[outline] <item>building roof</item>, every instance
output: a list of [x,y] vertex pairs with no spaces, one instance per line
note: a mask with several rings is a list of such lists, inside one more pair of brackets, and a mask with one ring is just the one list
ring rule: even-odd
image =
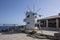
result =
[[60,15],[56,15],[54,16],[46,17],[38,20],[42,20],[51,19],[60,18]]

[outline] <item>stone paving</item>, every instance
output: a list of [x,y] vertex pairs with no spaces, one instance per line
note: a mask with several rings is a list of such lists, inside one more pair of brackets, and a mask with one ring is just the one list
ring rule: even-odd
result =
[[54,31],[42,30],[38,30],[37,33],[40,33],[48,35],[54,36],[54,33],[58,33],[58,31]]
[[[10,34],[1,34],[0,32],[0,40],[50,40],[48,39],[40,39],[29,37],[28,38],[27,34],[22,33]],[[37,33],[40,33],[49,35],[53,35],[54,37],[54,33],[58,33],[58,31],[51,31],[41,30],[43,31],[38,30]]]
[[16,33],[18,34],[0,34],[0,40],[50,40],[48,39],[38,39],[30,37],[25,36],[28,34],[20,33]]

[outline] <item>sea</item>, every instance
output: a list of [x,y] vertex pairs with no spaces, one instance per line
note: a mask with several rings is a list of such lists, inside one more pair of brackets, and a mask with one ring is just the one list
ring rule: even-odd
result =
[[7,29],[13,26],[0,26],[0,31],[3,30]]

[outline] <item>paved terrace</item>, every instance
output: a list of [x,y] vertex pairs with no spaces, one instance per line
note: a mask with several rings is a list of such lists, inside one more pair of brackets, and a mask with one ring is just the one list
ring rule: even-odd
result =
[[54,31],[42,30],[38,30],[37,33],[40,33],[48,35],[54,36],[54,33],[58,33],[58,31]]
[[[27,34],[22,33],[10,34],[1,34],[0,32],[0,40],[50,40],[48,39],[40,39],[29,37],[28,38]],[[48,31],[42,30],[42,33],[45,34],[50,35],[54,35],[54,33],[59,33],[56,31]],[[41,33],[41,31],[39,30],[36,32]]]
[[48,39],[38,39],[30,37],[25,36],[28,34],[20,33],[16,33],[18,34],[0,34],[0,40],[50,40]]

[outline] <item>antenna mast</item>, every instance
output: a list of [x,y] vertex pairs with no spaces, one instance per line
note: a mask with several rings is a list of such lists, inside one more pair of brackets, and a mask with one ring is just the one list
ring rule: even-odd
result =
[[32,10],[28,7],[30,6],[27,6],[27,10],[30,11]]
[[35,12],[35,4],[33,4],[33,12]]
[[41,8],[40,8],[35,12],[39,12]]

